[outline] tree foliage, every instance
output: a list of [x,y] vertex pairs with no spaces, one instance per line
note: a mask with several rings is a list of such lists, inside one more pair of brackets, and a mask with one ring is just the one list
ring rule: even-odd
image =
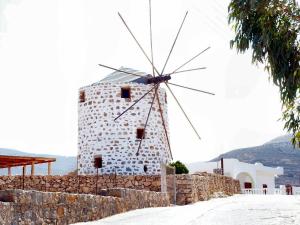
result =
[[284,128],[295,135],[292,141],[294,145],[298,144],[300,147],[300,68],[299,64],[300,54],[299,38],[300,24],[300,10],[296,0],[232,0],[228,7],[229,15],[229,24],[232,25],[235,32],[235,37],[230,43],[231,48],[235,47],[239,53],[244,53],[247,49],[252,49],[252,63],[260,63],[264,64],[266,69],[270,74],[270,78],[275,85],[279,87],[282,106],[282,118],[285,122]]
[[181,162],[179,161],[175,161],[177,162],[170,163],[170,166],[175,167],[175,173],[178,174],[188,174],[189,172],[189,171],[185,165]]

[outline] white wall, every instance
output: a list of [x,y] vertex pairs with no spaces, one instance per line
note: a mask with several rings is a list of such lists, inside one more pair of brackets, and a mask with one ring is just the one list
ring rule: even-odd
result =
[[275,188],[275,179],[274,174],[269,174],[258,172],[257,175],[257,183],[256,188],[263,188],[263,184],[266,184],[268,189],[269,188],[271,189]]
[[[283,168],[281,167],[274,168],[270,167],[267,167],[260,163],[251,164],[242,162],[236,159],[224,159],[224,175],[232,177],[232,178],[240,180],[241,188],[244,188],[244,182],[251,182],[253,188],[262,188],[262,184],[267,184],[268,188],[275,188],[275,175],[283,175]],[[220,162],[201,162],[197,163],[193,163],[192,172],[198,171],[201,172],[208,172],[212,173],[215,168],[220,168],[221,166]]]

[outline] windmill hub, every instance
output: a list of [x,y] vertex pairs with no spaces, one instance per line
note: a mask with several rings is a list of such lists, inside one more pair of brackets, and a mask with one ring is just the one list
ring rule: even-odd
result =
[[161,83],[167,81],[171,79],[171,76],[169,75],[163,75],[154,77],[148,79],[148,84],[156,84]]

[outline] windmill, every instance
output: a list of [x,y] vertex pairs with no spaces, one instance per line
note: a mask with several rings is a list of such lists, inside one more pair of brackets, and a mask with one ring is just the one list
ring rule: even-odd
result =
[[[119,72],[127,74],[134,76],[146,78],[146,82],[151,88],[146,92],[130,106],[113,119],[117,121],[120,117],[125,116],[127,112],[131,109],[147,96],[152,95],[153,96],[151,102],[144,125],[143,134],[144,135],[147,129],[148,122],[151,115],[152,108],[155,101],[156,101],[159,107],[160,114],[163,128],[164,128],[164,134],[167,140],[169,151],[172,159],[172,155],[168,133],[166,127],[166,123],[163,115],[161,105],[161,101],[158,94],[158,90],[161,85],[165,85],[167,89],[170,93],[184,115],[190,127],[191,127],[198,138],[201,139],[201,138],[195,127],[172,90],[171,87],[174,86],[210,95],[214,95],[214,93],[189,87],[183,85],[170,82],[173,76],[177,74],[206,69],[206,67],[202,67],[187,69],[182,69],[187,65],[208,50],[211,47],[208,47],[198,53],[170,72],[165,72],[166,67],[171,56],[188,14],[188,10],[185,14],[171,47],[163,67],[160,72],[154,64],[153,50],[152,31],[152,13],[151,0],[149,0],[149,24],[150,46],[151,47],[150,54],[150,58],[149,56],[141,45],[123,17],[119,11],[118,15],[119,17],[132,38],[148,62],[151,66],[152,72],[147,74],[146,76],[124,70],[101,64],[99,66],[113,70]],[[136,156],[139,156],[141,147],[144,137],[139,140],[138,148],[136,150]]]

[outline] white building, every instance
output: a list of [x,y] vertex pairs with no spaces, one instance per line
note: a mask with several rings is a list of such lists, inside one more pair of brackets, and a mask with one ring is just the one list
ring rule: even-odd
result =
[[[274,168],[265,166],[261,163],[252,164],[241,162],[236,159],[224,159],[224,175],[231,177],[240,181],[241,189],[248,188],[255,188],[259,189],[263,188],[274,189],[275,187],[275,177],[279,175],[283,175],[283,168],[281,167]],[[217,162],[203,162],[192,164],[189,167],[191,173],[196,172],[204,172],[213,173],[217,169],[221,169],[221,161]]]
[[[155,99],[145,133],[144,127],[154,94],[154,89],[131,109],[114,122],[114,119],[152,88],[154,84],[147,84],[147,74],[126,68],[120,68],[124,71],[144,76],[146,77],[139,77],[120,72],[115,72],[109,75],[102,80],[91,85],[80,88],[79,92],[78,115],[78,170],[79,174],[95,174],[96,170],[94,167],[94,155],[100,155],[102,159],[102,167],[100,174],[113,174],[113,173],[126,175],[149,174],[160,174],[161,168],[161,163],[167,163],[171,161],[171,154],[169,151],[168,144],[157,99]],[[159,100],[167,132],[169,134],[168,123],[166,91],[159,87],[158,92]],[[144,136],[138,156],[136,154],[140,140]]]

